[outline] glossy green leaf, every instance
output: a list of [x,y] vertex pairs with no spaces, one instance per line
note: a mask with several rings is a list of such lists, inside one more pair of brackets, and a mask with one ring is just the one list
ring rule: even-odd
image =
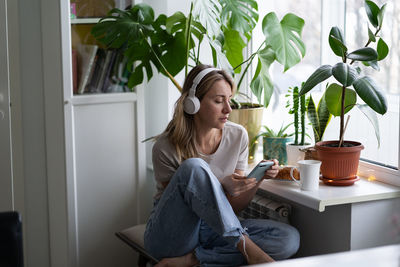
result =
[[229,25],[233,29],[239,32],[244,34],[253,30],[257,23],[259,17],[258,14],[258,8],[257,1],[253,0],[221,0],[222,6],[221,18],[223,23]]
[[368,18],[370,22],[375,28],[378,27],[379,23],[378,22],[378,14],[380,10],[378,6],[373,2],[368,0],[366,0],[365,3],[365,8]]
[[346,87],[352,85],[352,84],[357,77],[358,75],[357,70],[353,67],[347,64],[340,62],[336,64],[335,64],[332,69],[332,74],[336,79],[339,82]]
[[[241,35],[235,30],[228,29],[224,31],[225,41],[223,47],[230,64],[233,66],[237,66],[241,63],[243,62],[243,54],[242,52],[244,47],[246,47],[246,44],[242,39]],[[241,71],[241,67],[235,69],[235,73],[240,73]]]
[[354,81],[353,86],[360,97],[364,102],[376,112],[382,115],[386,113],[387,109],[387,101],[383,91],[380,89],[373,79],[367,76],[364,76]]
[[377,60],[379,61],[383,59],[388,55],[389,51],[388,45],[385,42],[381,37],[378,41],[377,46],[377,50],[378,56]]
[[290,13],[284,16],[280,23],[275,13],[271,12],[264,17],[262,24],[262,29],[265,37],[265,41],[267,45],[271,46],[271,49],[275,52],[276,60],[284,66],[284,72],[298,63],[305,54],[305,45],[301,39],[303,27],[304,27],[304,20],[296,15]]
[[[339,84],[333,83],[328,86],[325,92],[325,99],[329,112],[334,116],[340,116],[341,114],[342,106],[341,108],[342,94],[342,88]],[[351,89],[347,88],[345,89],[345,93],[344,114],[345,114],[353,108],[356,103],[357,96],[355,91]]]
[[368,26],[368,31],[369,41],[374,42],[376,42],[376,38],[374,34]]
[[368,47],[363,47],[365,48],[358,49],[352,52],[347,55],[347,58],[354,60],[361,61],[372,61],[377,59],[378,57],[378,55],[375,49]]
[[[253,78],[250,87],[253,93],[257,96],[259,103],[262,103],[266,107],[269,105],[270,99],[273,93],[273,84],[269,72],[270,65],[275,61],[275,52],[268,46],[262,50],[258,51],[259,64],[261,65],[261,69],[259,70],[259,74],[257,74],[257,70]],[[263,101],[261,101],[262,92],[264,95]]]
[[308,103],[307,110],[307,116],[312,126],[314,135],[314,141],[317,142],[322,141],[324,133],[331,119],[332,115],[329,111],[326,105],[325,97],[325,93],[321,98],[317,107],[316,107],[313,99],[311,95]]
[[380,9],[380,11],[379,11],[377,16],[378,24],[379,27],[382,27],[384,15],[386,7],[387,4],[385,3]]
[[342,31],[337,27],[332,27],[329,34],[329,40],[328,38],[329,44],[333,52],[338,56],[343,57],[345,54],[347,50],[347,47],[345,46],[345,42],[344,40]]
[[302,95],[308,92],[312,89],[318,84],[332,76],[332,66],[328,65],[322,65],[309,77],[303,85],[301,90],[299,94]]
[[378,144],[378,148],[380,145],[380,135],[379,124],[378,119],[376,114],[368,105],[364,104],[362,105],[357,105],[357,106],[363,113],[368,119],[371,123],[373,125],[374,129]]

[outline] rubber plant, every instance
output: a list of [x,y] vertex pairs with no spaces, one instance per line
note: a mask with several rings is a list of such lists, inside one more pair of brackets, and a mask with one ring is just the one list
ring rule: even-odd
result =
[[[320,67],[307,79],[300,92],[300,95],[304,95],[312,89],[318,84],[333,76],[337,81],[328,85],[324,93],[324,97],[329,111],[333,116],[340,116],[339,140],[333,141],[324,141],[316,144],[319,159],[322,160],[321,170],[323,177],[323,181],[328,184],[337,185],[352,185],[357,179],[357,173],[360,151],[364,148],[361,143],[353,141],[344,141],[344,134],[348,121],[349,115],[345,126],[345,114],[351,110],[356,105],[368,118],[372,122],[379,145],[380,140],[378,122],[376,113],[383,115],[387,110],[387,101],[383,91],[379,87],[377,83],[369,76],[362,74],[361,67],[356,65],[362,63],[365,67],[371,67],[376,70],[379,70],[378,62],[387,56],[389,49],[387,45],[380,35],[386,4],[379,7],[372,1],[367,0],[365,3],[365,8],[370,24],[374,29],[373,31],[368,25],[368,40],[364,46],[353,51],[349,52],[344,39],[342,31],[337,27],[331,28],[329,35],[329,44],[334,54],[340,57],[341,61],[334,65],[324,65]],[[350,159],[346,159],[346,163],[343,162],[344,156],[339,152],[352,154],[352,160],[354,164],[350,165]],[[365,104],[357,104],[357,96],[361,98]],[[371,47],[370,44],[376,44],[376,49]],[[331,158],[331,156],[336,156],[339,158]]]
[[[387,101],[383,92],[375,81],[370,76],[362,75],[360,67],[354,67],[353,63],[361,62],[364,65],[379,70],[378,61],[382,60],[387,56],[389,49],[385,42],[379,34],[381,30],[386,4],[379,8],[373,1],[365,1],[365,7],[370,24],[376,29],[374,33],[368,26],[368,34],[369,38],[364,47],[355,50],[349,53],[343,37],[342,31],[337,27],[332,28],[329,35],[329,44],[333,52],[343,60],[333,66],[329,65],[324,65],[318,68],[307,80],[300,91],[300,95],[306,94],[318,84],[332,76],[335,78],[338,83],[332,83],[326,88],[324,97],[329,111],[333,116],[340,116],[339,140],[343,140],[344,130],[344,115],[356,105],[364,113],[373,124],[378,141],[379,143],[379,129],[378,127],[376,113],[383,115],[387,110]],[[356,104],[357,95],[366,103],[364,104]],[[368,46],[373,43],[376,43],[376,49]]]

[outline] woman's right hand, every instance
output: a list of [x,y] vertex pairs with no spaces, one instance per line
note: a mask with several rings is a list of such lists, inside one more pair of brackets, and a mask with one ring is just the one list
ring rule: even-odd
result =
[[239,175],[235,173],[232,173],[234,174],[224,177],[221,181],[221,183],[224,189],[230,196],[234,197],[255,187],[257,184],[256,178],[248,178],[245,176]]

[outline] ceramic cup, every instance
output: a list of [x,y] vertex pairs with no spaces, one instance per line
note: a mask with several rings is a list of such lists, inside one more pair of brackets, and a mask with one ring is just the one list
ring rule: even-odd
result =
[[[297,163],[299,167],[292,167],[290,173],[291,178],[297,183],[300,185],[301,190],[309,191],[313,191],[318,190],[319,184],[319,180],[321,161],[315,160],[301,160],[297,162]],[[293,177],[293,172],[295,168],[299,169],[300,177],[300,182]]]

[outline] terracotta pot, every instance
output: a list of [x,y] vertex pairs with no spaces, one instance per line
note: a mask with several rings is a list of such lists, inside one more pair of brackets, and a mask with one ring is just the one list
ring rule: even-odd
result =
[[353,141],[344,141],[344,143],[349,143],[355,145],[351,147],[329,147],[323,145],[332,144],[336,144],[340,141],[321,141],[316,144],[315,147],[317,151],[318,157],[322,162],[321,171],[323,178],[335,180],[354,179],[357,175],[359,160],[361,150],[365,148],[361,143]]

